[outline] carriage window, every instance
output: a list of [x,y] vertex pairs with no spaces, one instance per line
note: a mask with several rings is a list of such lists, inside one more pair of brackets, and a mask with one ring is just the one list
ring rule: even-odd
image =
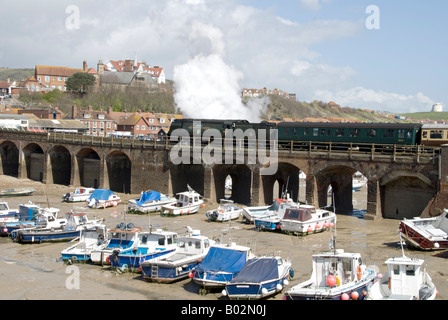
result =
[[304,134],[305,136],[309,135],[309,128],[305,128],[304,130]]
[[318,136],[319,133],[319,129],[317,128],[313,128],[313,136]]
[[433,139],[442,139],[443,135],[442,137],[442,130],[431,130],[430,133],[430,138]]
[[325,129],[321,129],[321,135],[325,135],[325,131],[327,131]]
[[330,136],[331,134],[331,130],[329,129],[327,129],[327,136]]
[[296,134],[297,133],[295,127],[292,131],[293,134]]
[[[404,130],[398,130],[398,138],[402,138],[400,139],[404,138],[405,133]],[[408,139],[409,137],[409,131],[408,133]]]
[[336,128],[338,129],[335,129],[335,136],[338,137],[343,137],[344,135],[344,129],[340,128]]
[[394,135],[394,129],[385,129],[383,133],[383,137],[385,138],[389,137],[393,137]]
[[428,135],[428,132],[427,131],[423,131],[423,138],[425,138],[426,139]]
[[367,136],[370,137],[376,137],[377,135],[376,129],[370,129],[368,130],[367,131]]
[[354,129],[350,129],[350,137],[359,137],[360,135],[360,129],[356,129],[356,128]]

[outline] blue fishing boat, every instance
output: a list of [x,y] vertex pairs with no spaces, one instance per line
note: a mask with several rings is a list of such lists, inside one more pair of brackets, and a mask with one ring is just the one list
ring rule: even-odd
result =
[[275,216],[278,214],[281,205],[287,203],[294,204],[293,200],[286,196],[285,198],[281,198],[275,199],[271,205],[267,206],[245,207],[242,212],[243,218],[249,223],[253,223],[255,219],[265,218]]
[[104,265],[110,265],[110,260],[109,258],[112,254],[114,250],[118,251],[134,247],[138,245],[139,241],[139,235],[143,228],[137,227],[132,223],[127,223],[122,222],[112,229],[108,231],[107,237],[109,240],[107,244],[104,248],[100,248],[92,250],[90,257],[91,262],[95,264]]
[[84,263],[90,260],[90,256],[92,251],[104,248],[108,244],[107,233],[107,227],[103,224],[98,224],[96,225],[91,225],[83,227],[80,231],[80,235],[79,239],[77,243],[61,251],[61,255],[64,262],[71,264],[77,262]]
[[201,235],[199,230],[193,230],[189,227],[187,227],[187,235],[179,238],[176,250],[169,254],[153,259],[147,260],[141,263],[141,270],[142,276],[145,280],[170,283],[181,279],[187,278],[191,270],[199,264],[207,254],[210,248],[215,242],[207,237]]
[[43,211],[48,214],[43,216],[48,220],[48,218],[55,219],[54,212],[59,212],[59,209],[53,209],[55,210],[47,209],[49,210],[42,209],[38,206],[34,204],[30,203],[31,204],[20,204],[19,209],[18,215],[19,219],[14,222],[6,222],[0,223],[0,236],[9,236],[12,232],[14,230],[22,228],[30,228],[35,226],[36,222],[36,217],[38,213]]
[[52,226],[41,227],[40,220],[40,213],[37,219],[36,225],[34,228],[20,229],[14,231],[14,239],[20,243],[34,243],[51,242],[70,241],[80,236],[80,230],[85,226],[101,223],[103,220],[88,220],[86,213],[78,213],[68,212],[66,215],[66,224],[61,221],[61,227],[50,227]]
[[191,277],[194,282],[200,285],[199,294],[205,294],[212,289],[223,288],[237,275],[246,263],[248,259],[254,257],[251,251],[250,247],[237,245],[234,242],[229,245],[218,245],[211,247],[204,259],[193,271]]
[[156,231],[142,232],[139,235],[139,240],[137,245],[124,250],[113,250],[113,251],[109,258],[112,268],[122,271],[136,272],[140,272],[140,264],[144,261],[165,255],[175,251],[177,246],[177,233],[157,229]]
[[230,299],[261,299],[281,292],[289,283],[288,279],[293,276],[292,265],[289,259],[284,260],[279,256],[267,256],[263,257],[258,257],[248,260],[236,277],[226,284],[226,288],[222,292],[222,294]]

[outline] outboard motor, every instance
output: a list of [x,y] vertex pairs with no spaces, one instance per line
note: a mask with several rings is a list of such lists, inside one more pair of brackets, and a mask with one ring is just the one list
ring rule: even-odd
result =
[[432,293],[432,290],[427,286],[423,286],[419,291],[419,300],[427,300],[431,297]]

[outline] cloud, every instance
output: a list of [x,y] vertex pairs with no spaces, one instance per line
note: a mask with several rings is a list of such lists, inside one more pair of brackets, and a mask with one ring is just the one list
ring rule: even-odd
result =
[[330,0],[301,0],[300,3],[301,3],[301,7],[309,10],[316,11],[321,9],[322,8],[321,3],[321,1],[324,2],[329,2]]
[[430,98],[419,92],[415,94],[408,95],[400,94],[378,90],[369,89],[362,87],[356,87],[348,89],[336,91],[322,90],[315,91],[315,97],[324,101],[334,101],[343,106],[349,106],[355,108],[367,108],[373,110],[386,110],[401,113],[424,111],[431,111],[431,107],[435,102]]

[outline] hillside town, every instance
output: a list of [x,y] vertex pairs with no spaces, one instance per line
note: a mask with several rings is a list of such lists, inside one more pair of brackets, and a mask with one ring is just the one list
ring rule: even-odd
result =
[[[34,69],[34,75],[20,81],[8,79],[0,82],[0,127],[10,129],[16,129],[40,132],[59,132],[76,133],[94,136],[107,137],[111,136],[151,140],[163,139],[169,129],[171,122],[177,118],[183,118],[182,114],[137,111],[133,112],[124,111],[114,111],[111,106],[106,106],[101,110],[95,109],[91,106],[83,108],[74,104],[69,112],[63,112],[55,105],[24,106],[17,103],[18,99],[23,92],[32,93],[49,93],[56,89],[65,94],[69,92],[66,85],[68,78],[77,73],[86,73],[93,76],[95,80],[89,91],[94,93],[107,88],[119,93],[124,93],[137,89],[150,93],[165,92],[172,92],[165,75],[164,68],[157,65],[151,66],[144,62],[136,59],[112,60],[104,62],[100,59],[95,68],[88,66],[85,60],[82,64],[82,68],[75,68],[63,66],[56,66],[36,65]],[[277,89],[269,89],[265,87],[261,89],[253,89],[245,88],[241,89],[241,98],[255,98],[265,95],[273,95],[295,102],[297,98],[295,93],[290,93]],[[295,117],[283,116],[279,119],[266,119],[273,122],[287,121],[324,122],[358,122],[351,120],[338,117],[308,117],[299,120]],[[381,116],[398,120],[407,120],[406,117],[388,114],[377,113]],[[329,109],[338,110],[342,106],[331,100],[326,104]],[[443,112],[442,104],[437,104],[432,107],[432,112]],[[375,113],[370,110],[362,110],[368,113]]]

